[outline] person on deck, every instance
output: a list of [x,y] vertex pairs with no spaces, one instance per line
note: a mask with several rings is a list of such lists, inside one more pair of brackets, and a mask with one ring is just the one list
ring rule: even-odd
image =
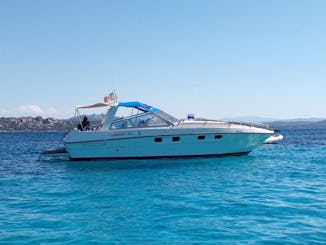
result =
[[83,118],[82,125],[82,130],[85,131],[90,130],[90,122],[89,122],[87,117],[86,116]]
[[90,130],[90,122],[89,122],[87,117],[85,116],[83,119],[82,123],[80,123],[77,125],[77,129],[80,131],[85,131]]

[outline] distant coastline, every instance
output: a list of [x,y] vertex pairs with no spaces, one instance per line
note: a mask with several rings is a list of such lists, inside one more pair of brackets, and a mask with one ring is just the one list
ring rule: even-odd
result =
[[[71,129],[77,125],[77,120],[73,118],[67,119],[43,118],[40,116],[36,117],[0,117],[0,132],[60,132],[65,132]],[[277,130],[286,129],[326,129],[326,119],[318,121],[311,121],[302,119],[298,120],[292,119],[294,120],[283,120],[268,122],[268,123],[272,129],[279,129]],[[98,123],[99,119],[102,115],[91,115],[90,117],[97,121],[93,123]]]
[[0,118],[0,132],[43,132],[60,131],[64,132],[69,130],[75,126],[76,121],[50,118],[43,118],[39,116],[37,117],[18,117],[20,118],[12,117],[7,118],[3,117]]
[[293,120],[275,121],[267,123],[269,124],[271,128],[276,129],[326,129],[326,119],[318,121],[314,121],[298,120],[299,121]]

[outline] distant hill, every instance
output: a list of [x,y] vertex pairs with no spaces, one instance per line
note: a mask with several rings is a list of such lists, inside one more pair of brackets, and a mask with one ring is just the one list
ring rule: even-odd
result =
[[[95,114],[87,115],[81,114],[83,115],[80,115],[82,119],[85,116],[87,116],[90,122],[98,122],[102,121],[103,118],[105,114]],[[71,117],[73,118],[66,119],[69,121],[77,121],[76,117]]]
[[[65,132],[75,127],[79,122],[77,118],[75,117],[67,119],[43,118],[40,116],[36,117],[18,117],[20,118],[12,117],[0,117],[0,132],[8,132],[19,131],[23,132],[44,131],[60,131]],[[104,114],[98,115],[94,114],[92,115],[87,115],[92,125],[98,125],[103,118]]]
[[289,128],[298,129],[317,129],[326,128],[326,120],[324,119],[325,120],[315,121],[308,121],[304,120],[298,121],[293,120],[279,121],[270,122],[268,123],[272,128],[277,129],[291,129]]
[[74,127],[76,124],[76,122],[67,120],[63,120],[51,118],[45,118],[45,119],[39,116],[34,118],[32,117],[23,117],[17,118],[13,117],[7,118],[1,117],[0,120],[0,131],[35,131],[67,131]]
[[310,123],[313,122],[317,122],[325,120],[325,118],[304,118],[286,119],[270,118],[266,117],[250,116],[243,116],[239,117],[233,117],[223,118],[223,120],[232,121],[239,121],[258,122],[262,123],[279,122],[291,122],[289,123],[306,122]]
[[[277,121],[292,122],[317,122],[325,120],[325,118],[298,118],[294,119],[280,120],[277,120]],[[272,121],[276,121],[276,120],[272,120]]]
[[[79,123],[76,118],[63,119],[47,118],[43,118],[39,116],[37,117],[21,117],[17,118],[13,117],[6,118],[4,117],[0,117],[0,132],[7,132],[20,131],[24,132],[41,131],[61,131],[65,132],[75,127]],[[311,121],[304,119],[282,120],[277,121],[267,122],[271,128],[276,129],[291,129],[289,128],[298,129],[315,129],[326,128],[326,119],[324,119],[317,121],[313,119]],[[92,125],[98,125],[102,119],[104,115],[103,114],[99,115],[94,114],[92,115],[87,115]]]
[[244,117],[228,118],[227,118],[223,120],[232,121],[241,121],[256,122],[265,123],[269,124],[271,128],[278,129],[287,129],[292,128],[297,129],[322,128],[326,128],[326,119],[324,118],[307,118],[285,119],[286,120],[278,119],[266,118],[254,116],[242,116]]

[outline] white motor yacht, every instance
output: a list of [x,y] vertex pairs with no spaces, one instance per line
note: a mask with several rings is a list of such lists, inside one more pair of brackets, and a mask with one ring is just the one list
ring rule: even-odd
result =
[[81,130],[76,127],[67,133],[63,139],[67,153],[72,160],[95,159],[135,159],[158,158],[199,157],[210,157],[232,155],[243,155],[247,154],[260,145],[274,133],[267,125],[259,124],[236,122],[228,122],[217,120],[195,119],[192,114],[186,119],[179,120],[159,109],[139,102],[119,102],[115,101],[113,104],[101,103],[88,106],[77,106],[76,110],[86,108],[109,107],[100,125],[95,128],[88,128],[88,130]]

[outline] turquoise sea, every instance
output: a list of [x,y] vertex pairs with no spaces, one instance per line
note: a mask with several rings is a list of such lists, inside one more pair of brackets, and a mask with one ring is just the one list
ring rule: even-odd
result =
[[282,144],[272,145],[263,145],[247,156],[218,158],[175,160],[99,161],[74,162],[63,159],[48,159],[38,160],[40,151],[48,148],[61,147],[61,139],[64,133],[0,133],[0,244],[46,244],[50,243],[67,244],[83,243],[124,244],[248,244],[326,244],[326,130],[281,130],[285,138]]

